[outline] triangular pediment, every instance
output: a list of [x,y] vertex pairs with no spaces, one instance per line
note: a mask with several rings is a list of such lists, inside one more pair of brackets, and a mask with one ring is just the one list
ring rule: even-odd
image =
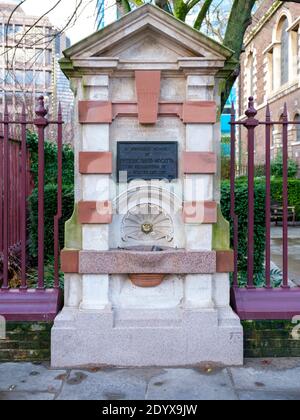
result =
[[64,52],[65,57],[69,59],[82,59],[102,57],[117,57],[123,60],[146,60],[159,61],[164,57],[166,61],[175,61],[180,57],[195,57],[227,61],[232,55],[232,51],[192,28],[155,6],[147,4],[126,15],[119,20],[76,44]]
[[[195,53],[181,44],[160,34],[149,28],[149,29],[142,31],[129,39],[121,41],[113,47],[110,47],[106,50],[95,55],[98,57],[117,57],[121,60],[126,61],[143,61],[160,62],[164,61],[171,62],[176,62],[179,57],[195,57]],[[199,57],[203,55],[196,55]]]

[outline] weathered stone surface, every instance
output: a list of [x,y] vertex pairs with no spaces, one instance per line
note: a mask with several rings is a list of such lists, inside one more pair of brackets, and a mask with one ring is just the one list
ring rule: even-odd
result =
[[[106,370],[97,372],[79,371],[72,371],[68,379],[63,386],[62,390],[57,400],[72,400],[76,399],[85,400],[143,400],[146,393],[147,383],[146,378],[142,371],[136,370]],[[77,398],[74,398],[74,388],[76,391]]]
[[141,313],[141,309],[131,309],[129,318],[127,313],[123,316],[122,312],[112,311],[107,310],[100,312],[81,312],[74,310],[65,310],[57,317],[52,333],[52,367],[66,367],[95,365],[126,367],[165,366],[169,367],[194,365],[205,361],[229,365],[243,365],[243,333],[238,319],[231,319],[229,326],[221,317],[217,310],[209,309],[196,309],[190,310],[178,309],[174,311],[167,309],[158,309]]
[[300,366],[291,368],[284,371],[275,367],[272,369],[266,369],[262,366],[248,366],[243,370],[238,370],[232,367],[231,372],[235,387],[240,390],[246,390],[257,391],[258,388],[262,390],[267,389],[273,392],[292,392],[296,389],[300,393]]
[[244,401],[295,401],[299,401],[300,399],[300,393],[296,394],[292,393],[283,393],[267,392],[261,391],[263,392],[256,391],[258,392],[252,391],[245,391],[241,392],[237,392],[239,400]]
[[5,364],[0,364],[0,392],[7,392],[11,391],[22,392],[42,392],[53,393],[58,392],[62,384],[62,375],[66,375],[66,371],[62,370],[56,371],[49,370],[46,366],[41,365],[29,364],[7,363]]
[[0,401],[5,401],[3,400],[10,401],[8,400],[15,401],[40,401],[38,400],[47,401],[54,400],[55,398],[55,394],[53,394],[45,392],[0,392]]
[[229,376],[226,370],[219,370],[204,374],[205,370],[200,368],[193,370],[182,369],[172,370],[167,370],[162,374],[151,379],[148,388],[146,399],[151,400],[202,400],[236,400],[237,398],[234,390],[232,389]]

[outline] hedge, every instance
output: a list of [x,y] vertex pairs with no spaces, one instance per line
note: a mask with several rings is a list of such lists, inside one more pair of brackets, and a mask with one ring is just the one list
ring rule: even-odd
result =
[[[45,261],[52,260],[54,253],[53,247],[54,241],[54,219],[57,209],[57,144],[46,140],[44,144],[45,162],[45,213],[44,220],[45,242]],[[33,181],[35,187],[29,199],[29,252],[32,259],[35,260],[38,252],[38,153],[38,139],[36,133],[27,132],[27,143],[30,156],[30,164]],[[62,155],[63,157],[63,169],[62,173],[63,185],[63,215],[60,224],[60,245],[63,246],[64,240],[64,223],[72,216],[74,205],[74,152],[71,146],[67,145],[63,145]]]
[[[289,206],[295,206],[296,210],[296,216],[297,220],[300,220],[300,179],[289,179],[288,184],[288,196]],[[271,184],[271,190],[272,200],[282,204],[283,200],[283,182],[281,178],[272,179]]]
[[[247,272],[248,234],[248,186],[246,182],[242,180],[236,182],[236,192],[235,196],[236,200],[236,211],[239,221],[239,246],[238,250],[239,260],[239,270],[243,273]],[[264,265],[265,241],[265,186],[259,181],[255,181],[255,210],[254,214],[255,218],[255,224],[254,237],[255,243],[254,266],[255,273],[258,274],[262,273]],[[223,181],[221,187],[221,204],[223,215],[227,220],[231,221],[230,210],[231,212],[230,191],[230,182],[226,181]],[[232,247],[233,245],[233,225],[231,222],[231,235]]]
[[[45,239],[44,243],[45,257],[46,261],[52,258],[54,254],[53,245],[54,247],[54,217],[56,213],[57,203],[57,185],[53,184],[49,184],[45,186],[45,208],[44,225]],[[38,254],[38,189],[35,187],[29,199],[29,248],[30,256],[34,259],[36,259]],[[74,189],[73,185],[63,185],[63,197],[62,206],[63,214],[60,222],[59,231],[59,236],[61,248],[63,248],[64,242],[64,224],[72,215],[74,207]]]
[[[57,183],[57,146],[55,142],[45,141],[44,145],[45,163],[45,185],[49,184],[53,185]],[[63,173],[62,178],[65,185],[74,185],[74,151],[70,145],[63,145],[62,153],[63,167]],[[31,174],[33,178],[34,184],[36,187],[38,184],[38,139],[35,133],[27,132],[27,144],[30,155],[30,164]]]

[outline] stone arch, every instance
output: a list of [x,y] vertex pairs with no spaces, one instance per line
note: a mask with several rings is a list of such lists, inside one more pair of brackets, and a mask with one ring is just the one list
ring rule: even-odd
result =
[[294,124],[293,129],[293,142],[298,143],[300,143],[300,110],[296,110],[293,117],[293,121],[295,122],[299,122],[299,124]]
[[274,43],[276,44],[274,49],[276,52],[273,71],[275,80],[277,79],[278,87],[286,85],[290,80],[291,71],[292,65],[292,49],[290,32],[288,30],[291,24],[292,20],[290,13],[285,9],[278,17],[276,24],[274,28],[273,39]]

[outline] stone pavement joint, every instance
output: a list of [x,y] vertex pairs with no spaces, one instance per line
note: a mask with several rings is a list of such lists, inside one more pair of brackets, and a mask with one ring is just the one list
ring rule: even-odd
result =
[[51,370],[47,364],[15,363],[8,363],[0,364],[0,400],[96,400],[101,401],[124,400],[153,400],[157,401],[174,400],[300,400],[300,358],[296,359],[249,359],[245,361],[245,366],[241,368],[218,368],[212,365],[198,366],[191,368],[166,369],[162,368],[128,369],[100,368],[65,370]]

